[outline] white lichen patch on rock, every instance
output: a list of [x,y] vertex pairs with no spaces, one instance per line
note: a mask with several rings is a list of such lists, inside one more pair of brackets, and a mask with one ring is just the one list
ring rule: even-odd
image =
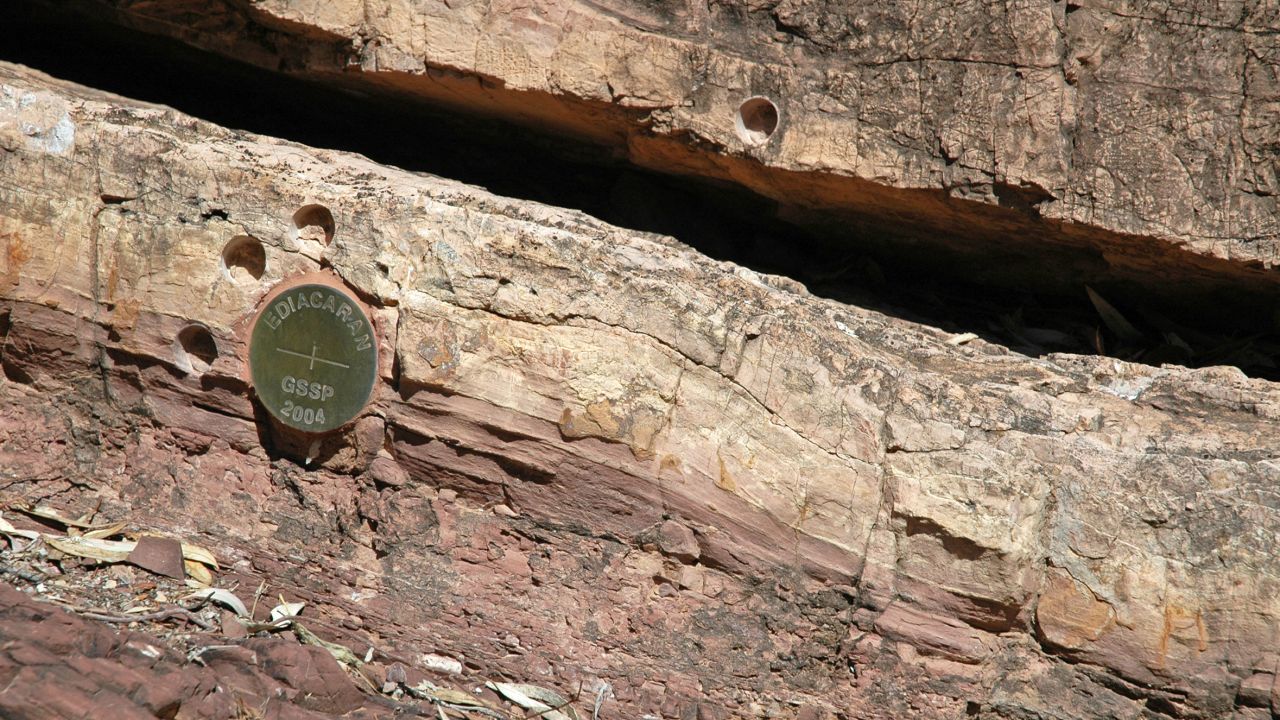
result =
[[14,150],[19,142],[26,148],[39,152],[60,155],[68,154],[74,149],[76,128],[71,118],[68,101],[65,97],[53,93],[27,91],[8,85],[0,85],[0,149]]

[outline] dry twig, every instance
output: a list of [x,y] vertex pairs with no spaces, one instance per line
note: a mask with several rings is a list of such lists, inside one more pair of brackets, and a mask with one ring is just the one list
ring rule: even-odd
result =
[[97,609],[78,606],[54,599],[54,601],[69,611],[87,618],[112,623],[124,623],[158,621],[172,619],[180,619],[195,625],[206,631],[214,631],[215,627],[197,615],[187,607],[176,606],[149,613],[127,614],[116,614]]
[[532,720],[536,718],[540,718],[554,712],[558,712],[579,699],[582,692],[582,683],[580,679],[577,691],[569,698],[560,703],[555,706],[550,706],[545,709],[532,714],[526,714],[523,720]]

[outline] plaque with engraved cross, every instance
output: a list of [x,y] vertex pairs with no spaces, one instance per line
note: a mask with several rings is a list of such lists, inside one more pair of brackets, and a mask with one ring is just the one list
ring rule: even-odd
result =
[[377,345],[372,325],[359,303],[340,289],[324,284],[302,284],[287,289],[270,300],[257,316],[250,337],[249,366],[253,385],[260,400],[273,417],[285,425],[307,433],[323,433],[339,428],[357,416],[369,400],[377,374]]

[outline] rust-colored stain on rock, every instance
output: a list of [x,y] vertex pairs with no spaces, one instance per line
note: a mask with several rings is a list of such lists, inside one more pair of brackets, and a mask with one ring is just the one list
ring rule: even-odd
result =
[[718,469],[718,473],[715,477],[715,483],[718,488],[731,493],[737,491],[737,484],[733,476],[729,471],[723,457],[717,452]]
[[1036,619],[1040,630],[1047,641],[1065,648],[1078,649],[1088,643],[1096,641],[1115,623],[1115,612],[1110,604],[1098,598],[1088,587],[1074,579],[1068,572],[1052,568],[1048,574],[1046,587],[1039,600],[1036,611]]
[[19,284],[22,266],[32,258],[32,253],[24,244],[20,236],[16,233],[8,233],[0,236],[5,239],[5,254],[6,262],[4,272],[0,277],[0,286],[15,287]]

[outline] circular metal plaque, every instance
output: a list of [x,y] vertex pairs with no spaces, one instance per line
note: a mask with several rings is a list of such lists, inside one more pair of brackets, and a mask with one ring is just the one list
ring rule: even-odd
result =
[[323,284],[303,284],[288,289],[271,300],[256,318],[250,337],[249,364],[251,378],[258,397],[270,413],[284,425],[309,433],[323,433],[340,427],[358,415],[369,400],[377,374],[377,348],[372,324],[358,302],[339,289]]

